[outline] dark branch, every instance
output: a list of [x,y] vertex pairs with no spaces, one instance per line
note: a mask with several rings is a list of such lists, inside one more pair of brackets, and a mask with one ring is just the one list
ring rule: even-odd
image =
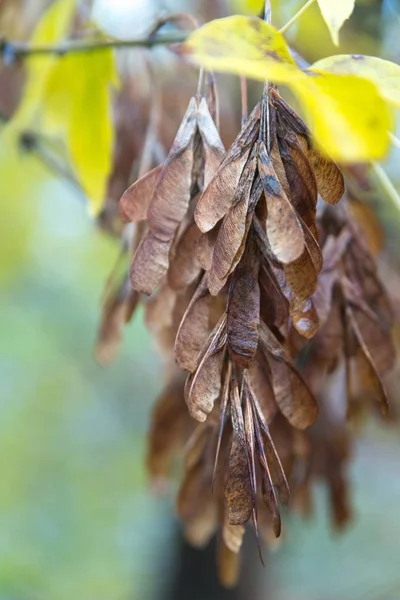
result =
[[54,45],[33,45],[29,43],[21,42],[10,42],[6,40],[2,40],[0,44],[0,51],[6,64],[11,64],[14,60],[34,55],[52,55],[61,56],[72,53],[82,53],[105,50],[111,48],[120,48],[143,47],[149,48],[159,45],[168,45],[183,42],[188,36],[190,32],[179,32],[181,31],[167,34],[159,34],[136,39],[124,40],[113,39],[109,40],[70,40]]

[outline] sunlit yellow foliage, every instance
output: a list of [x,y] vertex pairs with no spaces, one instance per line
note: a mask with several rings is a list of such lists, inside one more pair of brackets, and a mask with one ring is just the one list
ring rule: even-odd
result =
[[[34,119],[40,107],[40,101],[42,96],[43,88],[52,69],[58,60],[57,57],[49,55],[39,55],[29,57],[26,62],[28,76],[22,100],[14,117],[14,123],[22,126],[28,124],[32,118]],[[76,0],[59,0],[52,4],[44,14],[33,33],[30,42],[34,45],[51,45],[56,43],[63,39],[68,32],[75,9]]]
[[374,83],[355,75],[317,74],[308,75],[301,71],[294,62],[283,36],[270,25],[254,17],[235,16],[210,22],[192,34],[184,46],[184,50],[194,62],[210,69],[229,72],[263,81],[268,80],[288,85],[300,100],[308,123],[320,147],[337,160],[345,162],[354,162],[380,159],[386,154],[389,144],[387,132],[392,123],[392,115],[379,93]]
[[390,61],[371,56],[355,55],[334,55],[321,60],[313,64],[310,68],[311,71],[319,72],[323,71],[326,72],[342,74],[356,74],[369,80],[374,82],[383,98],[400,108],[400,66]]
[[193,61],[209,69],[246,75],[251,78],[263,80],[269,78],[279,82],[290,82],[294,78],[303,76],[292,57],[283,36],[275,28],[256,17],[233,16],[212,21],[192,33],[183,47]]
[[112,165],[113,128],[111,114],[110,84],[117,82],[113,52],[109,49],[98,52],[76,55],[72,54],[60,59],[50,74],[43,96],[43,130],[52,133],[59,133],[65,136],[73,167],[82,186],[91,202],[90,206],[92,214],[97,214],[101,208],[105,197],[107,181]]
[[322,15],[328,27],[332,37],[333,42],[337,45],[339,45],[339,32],[344,23],[351,15],[354,9],[355,0],[318,0]]
[[[12,120],[7,128],[6,135],[14,134],[17,144],[20,133],[28,128],[45,136],[57,137],[65,142],[71,159],[71,165],[90,202],[90,212],[97,215],[104,201],[108,177],[112,166],[113,134],[111,111],[110,84],[117,82],[113,51],[107,48],[101,51],[66,55],[62,57],[49,55],[31,56],[27,62],[28,77],[22,100]],[[58,0],[45,12],[30,41],[34,45],[55,44],[67,36],[76,5],[76,0]]]
[[293,90],[298,96],[303,108],[307,122],[312,130],[315,137],[315,142],[333,158],[339,161],[348,162],[378,160],[387,153],[389,142],[387,131],[393,126],[391,113],[373,83],[353,75],[335,75],[326,73],[313,77],[306,77],[297,83]]

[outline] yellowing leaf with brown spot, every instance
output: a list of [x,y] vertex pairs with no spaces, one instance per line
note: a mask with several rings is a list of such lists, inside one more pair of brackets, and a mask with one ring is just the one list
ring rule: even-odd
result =
[[344,23],[351,15],[354,9],[355,0],[317,0],[323,17],[329,29],[333,41],[335,45],[339,45],[339,32]]
[[315,63],[310,67],[309,71],[327,72],[341,74],[354,74],[374,82],[383,98],[398,107],[400,107],[400,66],[390,61],[371,56],[357,55],[335,55],[323,59]]
[[256,17],[234,16],[211,21],[192,33],[182,47],[183,52],[188,55],[192,61],[212,70],[241,74],[251,78],[264,80],[271,79],[277,82],[289,82],[302,74],[292,58],[283,36],[275,28]]
[[305,114],[306,120],[312,131],[315,143],[335,160],[348,163],[382,159],[388,151],[390,142],[387,132],[393,124],[392,113],[372,82],[353,75],[338,75],[323,73],[298,81],[291,87],[301,102]]
[[43,126],[45,131],[64,135],[67,146],[76,175],[90,201],[91,214],[98,214],[105,198],[108,178],[112,167],[113,133],[111,108],[110,85],[117,82],[113,50],[107,49],[102,51],[67,55],[59,60],[53,69],[48,79],[42,103],[43,117]]

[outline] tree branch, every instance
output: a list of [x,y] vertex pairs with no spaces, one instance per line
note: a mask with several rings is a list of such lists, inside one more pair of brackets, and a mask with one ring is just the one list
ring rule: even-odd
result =
[[151,35],[146,37],[127,40],[110,39],[108,40],[70,40],[54,45],[33,45],[29,43],[21,42],[12,42],[5,40],[0,41],[0,52],[4,60],[7,64],[11,64],[14,60],[35,55],[49,55],[62,56],[72,53],[82,53],[105,50],[111,48],[120,48],[143,47],[150,48],[159,45],[168,45],[183,42],[188,37],[189,33],[180,31],[167,34],[163,34]]

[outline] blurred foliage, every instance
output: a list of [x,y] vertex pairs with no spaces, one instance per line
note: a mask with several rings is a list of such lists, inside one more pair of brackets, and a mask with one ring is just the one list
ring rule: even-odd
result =
[[[1,404],[0,462],[2,474],[0,485],[0,598],[114,600],[122,598],[143,598],[163,582],[153,580],[153,546],[162,547],[169,524],[162,516],[168,511],[168,503],[148,496],[143,464],[149,404],[162,384],[162,368],[152,352],[140,313],[128,332],[124,350],[118,361],[107,370],[100,369],[92,360],[92,346],[97,324],[99,299],[105,275],[115,258],[117,247],[91,226],[75,194],[61,182],[51,177],[35,156],[3,146],[0,155],[1,200],[1,223],[6,224],[1,240],[1,280],[2,290],[0,356]],[[165,553],[165,560],[171,560],[171,553]]]

